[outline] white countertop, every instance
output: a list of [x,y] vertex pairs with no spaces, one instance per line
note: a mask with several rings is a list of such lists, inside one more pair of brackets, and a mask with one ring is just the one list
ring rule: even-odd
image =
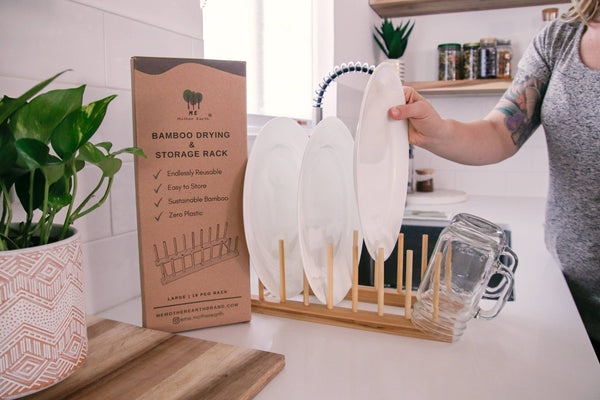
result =
[[[259,400],[270,399],[426,399],[600,399],[600,367],[560,270],[545,248],[543,241],[544,198],[470,197],[467,202],[441,206],[418,206],[422,210],[442,210],[450,213],[469,212],[495,222],[508,224],[512,232],[512,247],[518,255],[519,261],[515,279],[516,301],[508,303],[497,318],[491,321],[475,319],[470,322],[464,335],[458,342],[452,344],[254,314],[251,322],[186,332],[186,336],[285,354],[286,366],[255,398]],[[141,326],[141,300],[137,298],[98,315]],[[257,293],[255,276],[253,273],[253,293]]]

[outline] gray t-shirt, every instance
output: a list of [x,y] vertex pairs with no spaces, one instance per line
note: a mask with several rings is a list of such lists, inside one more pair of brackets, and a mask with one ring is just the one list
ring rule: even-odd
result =
[[548,85],[543,100],[541,111],[541,121],[546,135],[549,157],[550,182],[547,202],[545,231],[547,248],[559,261],[589,335],[595,340],[600,341],[600,167],[598,163],[600,159],[600,71],[591,69],[582,63],[579,52],[581,36],[587,27],[582,22],[566,23],[556,20],[548,26],[535,37],[519,64],[519,68],[539,78]]

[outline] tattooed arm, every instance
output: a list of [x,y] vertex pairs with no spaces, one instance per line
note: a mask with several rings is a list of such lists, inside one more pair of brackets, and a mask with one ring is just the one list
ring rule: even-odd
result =
[[474,165],[492,164],[504,160],[514,154],[539,125],[541,102],[545,87],[538,79],[526,74],[518,73],[510,87],[496,106],[484,119],[468,122],[461,122],[450,119],[442,119],[428,102],[412,88],[405,88],[406,105],[392,107],[388,114],[394,119],[409,119],[409,141],[440,156],[459,163]]
[[[510,87],[496,106],[494,111],[500,111],[503,115],[504,125],[510,133],[514,145],[519,149],[540,124],[540,114],[542,99],[545,92],[546,86],[542,81],[526,73],[519,72]],[[493,111],[488,117],[494,118]]]

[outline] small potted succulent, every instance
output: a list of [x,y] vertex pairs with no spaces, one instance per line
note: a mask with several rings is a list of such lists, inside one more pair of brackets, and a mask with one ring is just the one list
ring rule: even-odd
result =
[[414,21],[409,20],[396,27],[394,27],[393,23],[386,18],[379,27],[376,26],[373,36],[378,46],[387,58],[396,62],[398,66],[401,79],[404,80],[404,61],[399,59],[404,55],[408,42],[410,36],[414,27]]
[[[18,98],[3,97],[0,102],[0,198],[2,205],[0,222],[0,348],[0,398],[14,398],[43,389],[67,377],[84,361],[87,351],[82,259],[79,236],[72,226],[73,222],[100,207],[108,197],[114,177],[123,163],[117,156],[126,153],[145,156],[142,150],[134,147],[113,151],[110,142],[92,144],[90,140],[100,125],[114,95],[82,106],[85,85],[75,88],[54,90],[38,94],[66,70],[32,87]],[[88,165],[98,167],[101,172],[98,184],[77,203],[78,172]],[[17,199],[26,215],[21,221],[15,221]],[[18,198],[11,201],[12,190]]]

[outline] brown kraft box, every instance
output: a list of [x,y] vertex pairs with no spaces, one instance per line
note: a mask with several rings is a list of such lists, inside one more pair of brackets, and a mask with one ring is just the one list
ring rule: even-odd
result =
[[143,321],[144,327],[174,332],[247,321],[251,318],[249,257],[244,236],[242,212],[243,179],[247,158],[245,62],[192,59],[133,57],[131,61],[133,112],[135,145],[143,149],[148,158],[135,157],[135,171]]

